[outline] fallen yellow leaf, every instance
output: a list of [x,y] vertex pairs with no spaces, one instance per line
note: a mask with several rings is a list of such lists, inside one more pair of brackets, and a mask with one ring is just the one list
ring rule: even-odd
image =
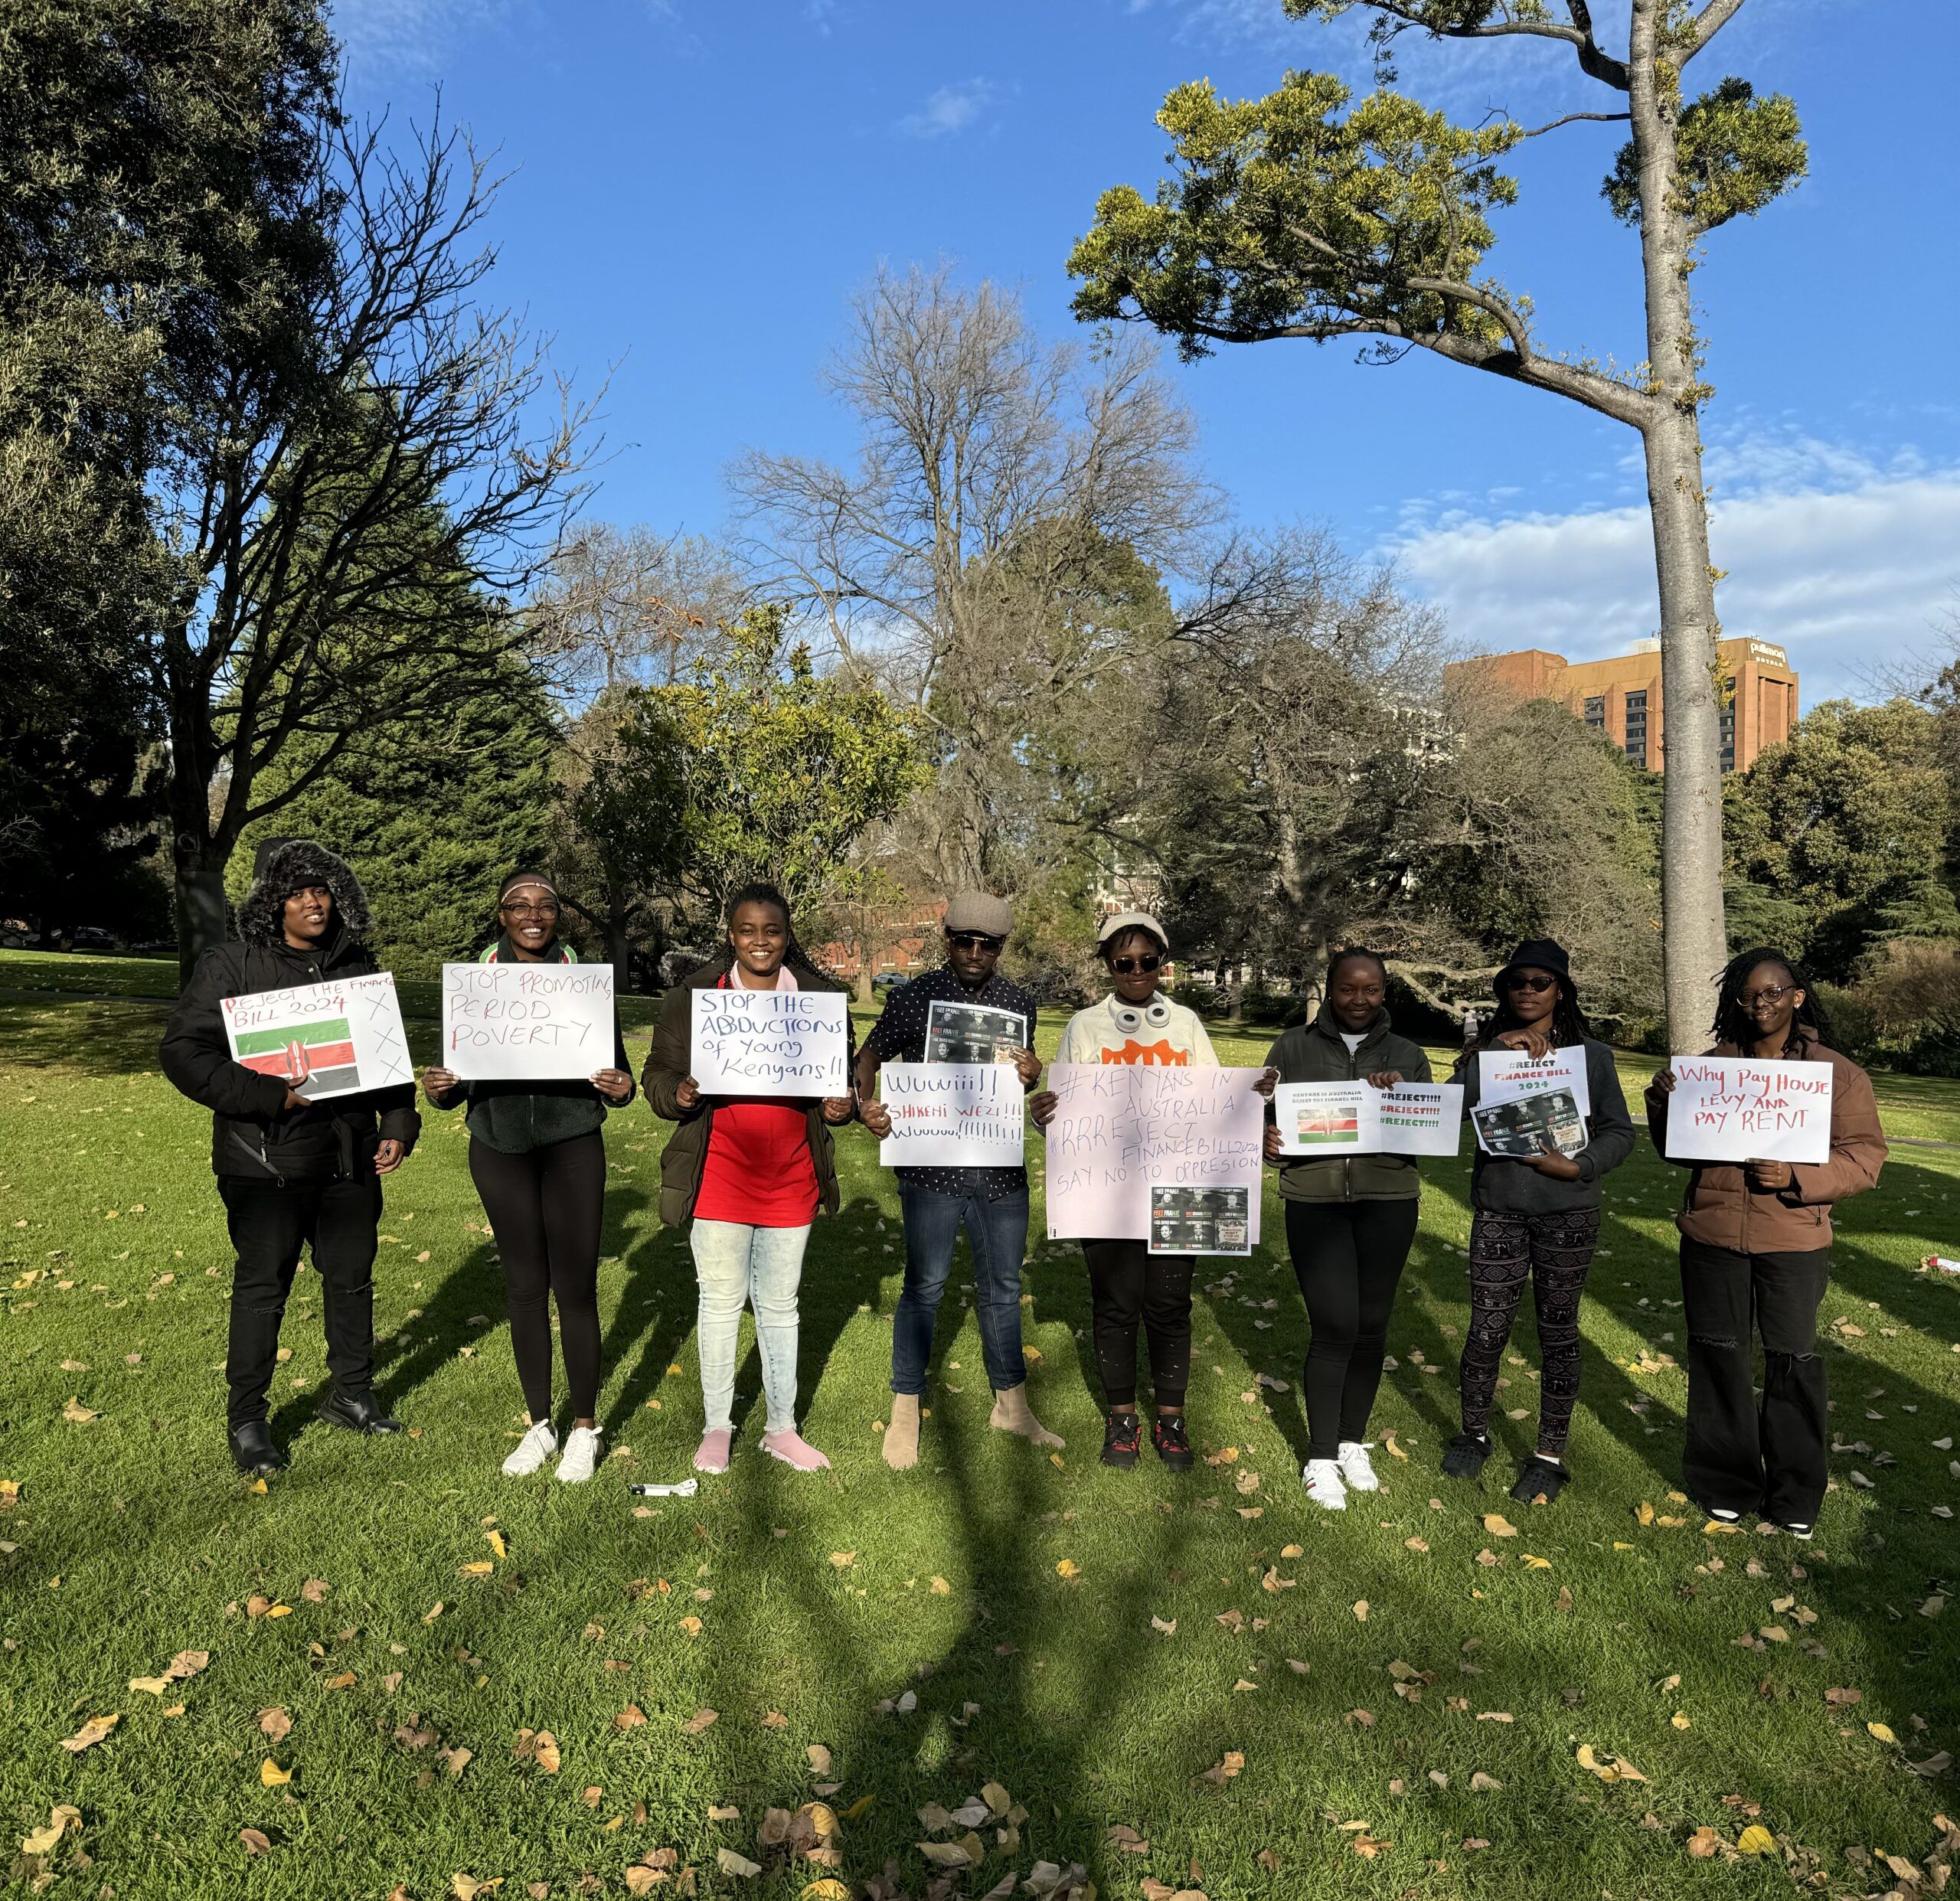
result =
[[1882,1722],[1867,1722],[1867,1727],[1868,1733],[1881,1743],[1890,1746],[1896,1746],[1898,1740],[1896,1734],[1889,1726]]
[[1769,1829],[1759,1824],[1751,1824],[1743,1830],[1736,1843],[1737,1851],[1746,1855],[1766,1855],[1773,1853],[1778,1846],[1776,1838]]
[[1080,1575],[1080,1567],[1073,1559],[1065,1558],[1057,1562],[1055,1567],[1057,1574],[1065,1579],[1072,1579]]
[[268,1788],[279,1786],[289,1783],[292,1779],[292,1772],[281,1769],[270,1757],[262,1760],[260,1777],[262,1785]]
[[100,1743],[109,1735],[119,1721],[119,1712],[91,1718],[72,1736],[61,1739],[60,1747],[77,1754]]
[[1501,1538],[1517,1536],[1517,1529],[1501,1514],[1491,1513],[1485,1515],[1482,1521],[1485,1528],[1491,1536]]

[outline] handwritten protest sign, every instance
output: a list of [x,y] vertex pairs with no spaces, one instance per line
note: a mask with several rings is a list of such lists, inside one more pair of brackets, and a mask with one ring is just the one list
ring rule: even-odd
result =
[[1555,1049],[1541,1060],[1519,1051],[1492,1049],[1479,1052],[1480,1101],[1485,1105],[1494,1104],[1562,1089],[1571,1093],[1581,1118],[1590,1118],[1591,1106],[1584,1050],[1577,1045]]
[[1258,1243],[1265,1103],[1253,1087],[1262,1073],[1258,1070],[1191,1068],[1168,1065],[1056,1065],[1048,1079],[1059,1102],[1046,1134],[1047,1198],[1049,1238],[1090,1237],[1148,1240],[1151,1231],[1150,1189],[1154,1187],[1247,1189],[1246,1245]]
[[1024,1160],[1025,1094],[1018,1073],[1011,1066],[996,1062],[941,1062],[887,1064],[881,1070],[880,1099],[891,1117],[892,1133],[880,1143],[879,1159],[884,1166],[1018,1168]]
[[384,972],[283,991],[222,999],[221,1011],[230,1053],[245,1067],[279,1078],[309,1102],[413,1080],[393,977]]
[[835,991],[748,991],[732,985],[727,988],[704,988],[693,992],[691,1073],[704,1096],[802,1098],[844,1096],[849,1093],[846,998]]
[[445,963],[443,970],[443,1065],[467,1080],[542,1080],[582,1079],[611,1065],[616,1053],[613,969],[609,964]]
[[1302,1156],[1383,1153],[1454,1155],[1460,1151],[1462,1086],[1403,1083],[1385,1092],[1364,1081],[1280,1085],[1275,1093],[1275,1109],[1282,1154]]
[[1706,1057],[1676,1057],[1671,1062],[1677,1086],[1668,1102],[1665,1148],[1671,1159],[1738,1162],[1756,1159],[1814,1164],[1829,1159],[1834,1077],[1829,1063]]

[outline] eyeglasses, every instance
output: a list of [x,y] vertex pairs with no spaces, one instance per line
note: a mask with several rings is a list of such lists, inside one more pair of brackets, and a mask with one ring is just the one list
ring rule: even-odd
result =
[[1740,994],[1740,1001],[1745,1008],[1752,1008],[1761,1002],[1775,1004],[1800,987],[1794,985],[1774,985],[1764,986],[1753,991],[1744,991]]
[[949,934],[947,942],[953,948],[965,951],[1000,950],[1004,940],[991,935],[974,933],[962,933],[956,934]]
[[1111,968],[1118,974],[1153,973],[1159,969],[1163,962],[1162,957],[1156,953],[1146,953],[1137,957],[1119,956],[1111,959]]
[[560,907],[554,901],[541,903],[507,903],[501,907],[504,913],[515,917],[534,916],[542,919],[554,919],[560,915]]
[[1506,989],[1511,991],[1525,990],[1537,993],[1554,988],[1559,979],[1548,974],[1532,975],[1520,972],[1509,974],[1504,980]]

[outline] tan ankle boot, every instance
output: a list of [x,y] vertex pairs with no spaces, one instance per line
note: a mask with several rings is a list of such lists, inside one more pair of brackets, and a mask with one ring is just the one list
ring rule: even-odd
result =
[[920,1400],[918,1395],[893,1394],[890,1420],[883,1437],[882,1456],[889,1467],[899,1470],[912,1468],[917,1464],[920,1426]]
[[991,1427],[1025,1437],[1039,1447],[1060,1449],[1066,1442],[1043,1426],[1029,1407],[1024,1384],[997,1391],[989,1423]]

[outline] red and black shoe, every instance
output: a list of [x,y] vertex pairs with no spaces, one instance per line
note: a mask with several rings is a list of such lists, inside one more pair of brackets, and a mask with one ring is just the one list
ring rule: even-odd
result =
[[1154,1422],[1152,1435],[1155,1448],[1163,1463],[1171,1470],[1181,1471],[1192,1470],[1195,1458],[1188,1440],[1184,1417],[1181,1415],[1159,1416]]
[[1125,1469],[1134,1468],[1138,1461],[1142,1438],[1140,1416],[1135,1410],[1112,1412],[1106,1419],[1105,1439],[1100,1457],[1103,1464]]

